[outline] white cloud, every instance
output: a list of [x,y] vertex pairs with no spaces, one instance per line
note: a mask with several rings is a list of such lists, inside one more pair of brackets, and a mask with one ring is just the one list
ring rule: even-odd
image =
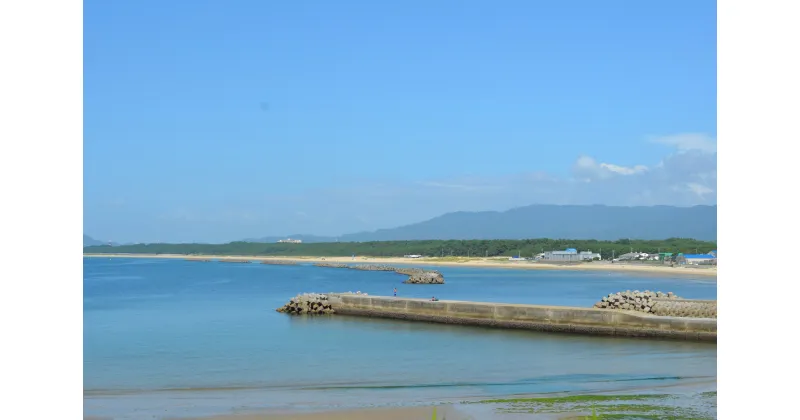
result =
[[589,182],[593,180],[602,179],[607,179],[611,177],[619,175],[628,176],[642,173],[647,171],[648,167],[644,165],[636,165],[632,167],[628,167],[609,163],[598,163],[594,158],[583,155],[578,158],[573,166],[573,173],[581,180]]
[[704,134],[694,133],[686,133],[684,134],[680,134],[668,136],[652,138],[651,137],[650,142],[671,146],[682,152],[695,150],[710,153],[716,153],[717,147],[717,143],[715,139]]
[[647,171],[647,167],[643,165],[636,165],[633,167],[628,167],[620,166],[612,164],[602,163],[600,166],[603,168],[615,173],[623,175],[632,175],[640,173]]
[[706,195],[710,194],[714,191],[711,188],[701,184],[695,183],[687,183],[686,185],[690,191],[702,198]]

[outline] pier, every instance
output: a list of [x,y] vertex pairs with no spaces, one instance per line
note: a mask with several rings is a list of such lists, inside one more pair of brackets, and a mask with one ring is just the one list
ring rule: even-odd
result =
[[632,311],[609,309],[498,303],[416,299],[349,294],[326,294],[334,314],[463,325],[567,333],[716,342],[717,334],[717,320],[713,318],[700,318],[661,316]]

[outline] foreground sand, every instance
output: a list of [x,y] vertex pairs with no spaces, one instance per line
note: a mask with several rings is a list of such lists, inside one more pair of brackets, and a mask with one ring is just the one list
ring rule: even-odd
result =
[[312,263],[320,262],[337,263],[406,264],[424,266],[458,266],[463,267],[554,270],[575,271],[601,271],[632,272],[664,276],[679,276],[684,275],[693,276],[712,277],[717,278],[717,267],[694,268],[686,267],[677,267],[601,262],[595,262],[572,265],[564,265],[523,261],[511,261],[507,259],[493,258],[420,258],[416,259],[392,257],[388,258],[378,257],[324,257],[232,256],[200,255],[150,254],[83,254],[89,257],[126,258],[161,258],[184,259],[246,259],[257,261],[279,260]]

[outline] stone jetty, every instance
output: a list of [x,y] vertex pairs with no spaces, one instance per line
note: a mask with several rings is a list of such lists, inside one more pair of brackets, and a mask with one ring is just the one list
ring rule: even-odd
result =
[[395,273],[409,276],[409,278],[402,283],[409,284],[444,284],[444,277],[439,271],[431,270],[427,270],[419,268],[411,268],[397,267],[380,264],[359,264],[351,265],[340,263],[317,263],[313,265],[317,267],[338,268],[342,268],[367,271],[378,271],[395,272]]
[[248,259],[219,259],[219,262],[228,263],[252,263],[252,261]]
[[636,290],[632,291],[628,290],[621,292],[613,293],[603,297],[599,302],[595,303],[594,307],[602,309],[623,310],[646,313],[654,315],[663,316],[698,318],[717,318],[717,305],[715,300],[702,300],[684,299],[671,292],[665,293],[659,291],[655,292],[647,290],[643,291]]
[[[564,333],[651,338],[661,338],[696,341],[717,342],[717,320],[711,317],[679,316],[661,316],[634,310],[611,310],[597,307],[587,308],[535,305],[402,298],[387,296],[368,296],[359,292],[350,293],[304,294],[295,297],[276,311],[296,315],[316,315],[333,314],[450,324]],[[675,297],[654,297],[651,308],[656,307],[663,301],[671,303],[681,303],[688,300]],[[710,301],[693,301],[690,306]]]
[[204,258],[187,258],[186,261],[205,262],[209,262],[213,261],[212,259]]
[[285,313],[293,315],[320,315],[333,314],[334,310],[330,304],[328,296],[324,294],[309,293],[299,295],[293,298],[286,304],[281,307],[276,309],[277,312]]
[[263,260],[262,259],[261,264],[272,265],[297,265],[297,262],[288,260]]
[[316,266],[314,267],[335,268],[350,268],[350,265],[342,263],[316,263],[312,265]]
[[359,264],[348,267],[353,269],[367,271],[397,271],[397,268],[392,266],[379,264]]

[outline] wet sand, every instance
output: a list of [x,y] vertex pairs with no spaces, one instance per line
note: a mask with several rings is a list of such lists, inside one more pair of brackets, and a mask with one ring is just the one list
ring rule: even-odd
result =
[[[408,407],[338,410],[307,413],[269,413],[237,414],[209,417],[194,418],[188,419],[184,418],[179,420],[373,420],[377,419],[384,420],[432,420],[434,406],[426,406],[424,407]],[[435,406],[437,419],[447,418],[453,420],[471,420],[475,418],[447,405]]]
[[251,256],[184,255],[170,254],[83,254],[88,257],[123,258],[159,258],[182,259],[217,259],[221,260],[244,259],[255,261],[291,261],[299,263],[355,263],[386,264],[404,264],[422,266],[442,266],[543,270],[618,272],[630,272],[670,277],[677,276],[688,276],[717,278],[717,267],[671,267],[663,265],[654,265],[615,263],[600,261],[570,265],[562,264],[522,261],[511,261],[499,258],[422,258],[376,257],[307,257]]

